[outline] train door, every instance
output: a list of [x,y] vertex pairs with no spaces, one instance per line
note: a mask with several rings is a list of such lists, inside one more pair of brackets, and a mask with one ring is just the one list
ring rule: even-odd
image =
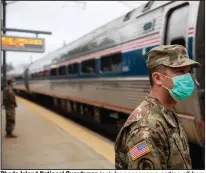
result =
[[201,105],[201,110],[203,119],[205,122],[205,1],[200,1],[198,13],[196,30],[195,37],[195,57],[197,61],[201,64],[201,67],[196,69],[197,80],[199,83],[200,88],[199,92],[199,96]]
[[172,9],[173,10],[170,10],[167,16],[167,20],[165,34],[165,44],[169,45],[170,44],[179,44],[184,46],[187,47],[187,39],[188,23],[189,9],[189,5],[187,4],[185,4]]

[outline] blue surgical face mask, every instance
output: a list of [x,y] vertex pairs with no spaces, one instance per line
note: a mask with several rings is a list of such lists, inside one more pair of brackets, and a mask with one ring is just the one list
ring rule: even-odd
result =
[[173,99],[177,101],[182,101],[186,99],[192,95],[194,90],[195,86],[194,82],[190,74],[188,73],[180,76],[178,76],[171,78],[167,76],[165,76],[171,79],[172,79],[173,83],[173,87],[172,89],[166,88],[168,87],[162,86],[164,87],[168,90]]

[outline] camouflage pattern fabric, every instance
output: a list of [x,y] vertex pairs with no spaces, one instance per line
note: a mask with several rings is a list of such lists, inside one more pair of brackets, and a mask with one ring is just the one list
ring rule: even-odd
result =
[[7,87],[9,88],[7,88],[5,89],[3,95],[3,104],[5,108],[6,114],[6,132],[10,134],[11,134],[14,128],[15,124],[15,109],[17,106],[15,95],[12,89],[12,88]]
[[9,87],[5,89],[3,93],[3,104],[6,110],[7,109],[13,108],[17,107],[17,105],[14,90],[13,92],[12,88],[9,88]]
[[9,108],[11,109],[6,109],[6,130],[7,134],[11,134],[13,132],[15,124],[15,109],[13,108]]
[[159,65],[164,65],[168,67],[175,68],[177,68],[191,65],[192,67],[196,67],[200,66],[200,63],[197,62],[190,59],[189,58],[186,48],[180,45],[163,45],[154,48],[149,51],[147,55],[148,56],[147,63],[147,67],[150,69],[155,67]]
[[133,112],[129,117],[123,126],[118,135],[115,144],[115,165],[116,169],[191,169],[191,160],[189,154],[189,150],[188,141],[186,135],[174,110],[167,110],[162,106],[158,100],[149,95],[145,99]]

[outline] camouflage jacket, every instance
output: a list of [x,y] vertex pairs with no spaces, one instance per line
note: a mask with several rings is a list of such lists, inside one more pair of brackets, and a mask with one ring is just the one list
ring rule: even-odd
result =
[[17,107],[17,105],[14,91],[12,90],[13,89],[8,87],[4,90],[3,95],[3,104],[5,108],[6,109],[13,108]]
[[137,107],[129,117],[123,126],[118,135],[115,144],[115,165],[116,169],[191,169],[191,160],[190,158],[188,141],[186,135],[174,110],[167,110],[162,106],[158,100],[148,95],[143,102]]

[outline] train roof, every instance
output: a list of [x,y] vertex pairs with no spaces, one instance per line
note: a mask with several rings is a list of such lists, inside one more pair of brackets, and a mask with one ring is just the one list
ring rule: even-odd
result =
[[8,78],[12,77],[21,76],[23,75],[25,70],[28,66],[29,65],[20,65],[16,67],[12,70],[7,72],[7,74]]
[[[29,70],[31,73],[40,71],[50,67],[52,65],[67,60],[71,58],[68,54],[73,51],[80,47],[80,48],[89,45],[89,43],[91,43],[94,38],[98,38],[105,33],[112,29],[113,30],[125,24],[127,21],[136,19],[141,16],[168,3],[173,2],[171,1],[148,1],[148,2],[131,11],[104,25],[92,31],[73,41],[63,47],[59,48],[59,49],[54,51],[39,59],[31,65],[30,64]],[[128,18],[127,19],[127,20],[124,19]]]
[[49,68],[53,61],[61,55],[65,53],[66,53],[67,50],[66,47],[62,47],[54,51],[49,53],[43,57],[39,59],[32,63],[29,67],[29,73],[35,73]]

